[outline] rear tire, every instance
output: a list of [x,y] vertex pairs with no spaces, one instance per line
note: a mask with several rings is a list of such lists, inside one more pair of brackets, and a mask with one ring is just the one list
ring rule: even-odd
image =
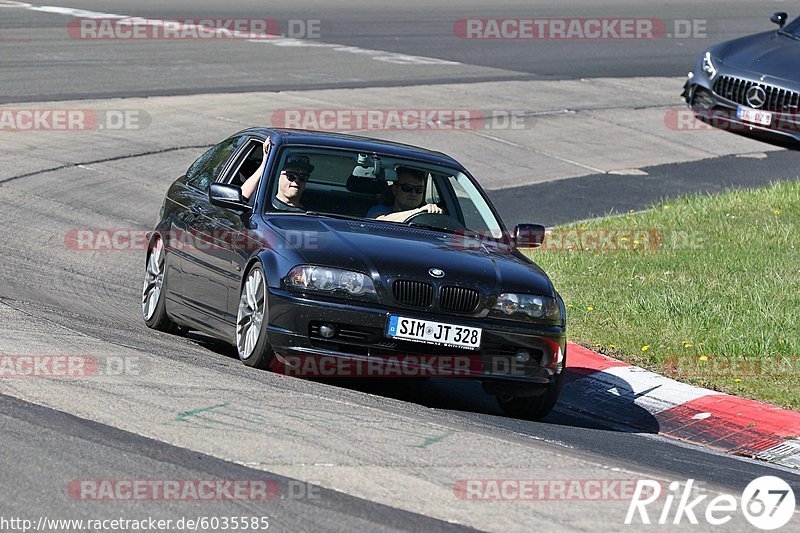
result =
[[268,342],[267,325],[268,325],[267,292],[266,278],[262,266],[257,263],[248,272],[242,287],[236,325],[236,344],[239,357],[246,366],[262,369],[268,369],[274,357],[274,353]]
[[177,334],[183,334],[187,330],[171,320],[166,311],[165,306],[167,283],[165,266],[166,262],[166,251],[161,236],[156,236],[148,250],[146,261],[145,277],[142,292],[142,313],[145,323],[149,328],[168,333]]

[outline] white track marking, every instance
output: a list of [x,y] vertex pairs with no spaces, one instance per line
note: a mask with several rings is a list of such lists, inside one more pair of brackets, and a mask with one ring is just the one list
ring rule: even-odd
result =
[[277,37],[273,39],[257,39],[250,41],[261,44],[265,44],[282,47],[289,47],[298,48],[302,47],[313,48],[324,48],[332,50],[336,52],[367,56],[374,60],[403,65],[459,65],[462,63],[446,60],[377,50],[367,49],[351,46],[318,42],[308,40],[289,38]]
[[[264,44],[282,47],[300,47],[323,48],[336,52],[365,56],[373,60],[390,63],[397,65],[424,65],[451,66],[462,65],[458,62],[427,57],[377,50],[368,49],[352,46],[319,42],[301,39],[287,38],[276,35],[270,35],[268,39],[260,38],[249,39],[255,35],[203,27],[205,30],[217,31],[229,33],[253,43]],[[18,7],[40,12],[44,12],[74,17],[94,19],[108,19],[112,18],[129,19],[134,23],[158,26],[165,24],[163,20],[142,18],[116,14],[91,11],[74,8],[54,6],[34,6],[30,4],[14,2],[12,6],[0,3],[0,7]],[[202,27],[188,24],[186,26]]]
[[583,168],[592,172],[593,173],[606,174],[607,172],[599,168],[594,167],[548,152],[536,149],[533,149],[529,146],[501,138],[490,134],[475,130],[471,130],[470,133],[500,143],[530,151],[573,165]]
[[29,6],[26,8],[33,11],[44,12],[68,16],[94,19],[115,18],[128,18],[124,15],[120,15],[90,11],[74,8],[51,6]]

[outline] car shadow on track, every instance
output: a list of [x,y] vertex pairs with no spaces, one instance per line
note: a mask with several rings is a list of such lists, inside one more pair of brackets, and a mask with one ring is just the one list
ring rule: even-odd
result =
[[[564,386],[556,409],[541,421],[549,424],[619,432],[658,433],[660,428],[658,421],[650,412],[640,406],[635,402],[644,392],[635,392],[626,380],[616,377],[605,377],[603,382],[605,390],[590,382],[581,380],[594,370],[577,367],[568,367]],[[354,390],[418,404],[429,408],[450,410],[506,417],[499,408],[494,398],[484,392],[480,383],[472,380],[452,379],[408,379],[351,379],[345,380],[329,379],[320,381]]]
[[[582,379],[593,373],[593,369],[568,366],[560,399],[553,412],[539,422],[547,424],[618,432],[659,433],[659,421],[648,411],[637,404],[636,400],[650,391],[635,392],[628,382],[615,376],[605,375],[601,386],[594,380]],[[510,419],[503,414],[493,396],[486,394],[478,381],[455,378],[343,378],[299,378],[415,404],[428,408],[492,416],[495,423],[507,420],[516,426],[527,421]],[[225,357],[238,360],[236,349],[231,345],[196,332],[191,332],[186,337],[207,349]]]
[[596,373],[596,369],[577,367],[570,367],[568,361],[567,372],[557,408],[562,412],[567,411],[575,415],[581,415],[604,429],[626,432],[647,433],[659,433],[660,425],[656,417],[637,402],[655,389],[636,391],[627,380],[605,372],[602,380],[587,378]]

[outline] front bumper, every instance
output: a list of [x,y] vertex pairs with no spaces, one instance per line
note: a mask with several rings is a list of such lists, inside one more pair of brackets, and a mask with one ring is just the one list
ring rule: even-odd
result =
[[[344,360],[361,363],[357,370],[380,369],[380,362],[401,362],[399,373],[397,365],[385,375],[393,377],[459,377],[482,380],[487,391],[513,386],[518,396],[533,387],[538,393],[545,385],[554,384],[563,371],[566,351],[565,327],[484,318],[479,319],[392,309],[365,302],[346,302],[304,297],[286,291],[269,288],[269,342],[283,364],[293,364],[313,358]],[[466,326],[482,328],[481,347],[477,350],[445,347],[395,339],[385,336],[389,314]],[[333,326],[336,335],[328,338],[322,336],[320,328],[323,324]],[[529,353],[529,361],[521,361],[516,358],[521,350]],[[379,370],[368,375],[380,376]],[[357,367],[350,365],[346,369],[351,370]],[[353,377],[349,372],[343,377]]]
[[[772,122],[768,127],[743,120],[737,117],[737,111],[741,103],[723,96],[715,92],[715,81],[729,74],[719,71],[713,80],[709,80],[701,71],[696,69],[685,83],[681,96],[699,120],[713,127],[734,133],[751,137],[768,142],[796,149],[800,148],[800,115],[796,110],[789,112],[770,111],[773,115]],[[743,74],[737,73],[733,76],[739,79],[746,79]],[[756,79],[753,83],[759,83]]]

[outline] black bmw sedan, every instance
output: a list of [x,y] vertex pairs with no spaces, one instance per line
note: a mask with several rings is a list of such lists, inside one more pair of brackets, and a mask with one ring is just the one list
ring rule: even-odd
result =
[[800,16],[787,24],[787,13],[772,14],[771,21],[779,26],[778,30],[744,37],[712,46],[700,55],[684,87],[682,96],[699,119],[716,127],[796,149],[800,148],[800,44]]
[[148,327],[169,332],[196,330],[231,343],[244,363],[257,368],[287,368],[300,376],[308,368],[333,370],[312,375],[347,375],[358,364],[370,371],[392,363],[402,371],[391,375],[462,377],[482,381],[485,392],[495,395],[503,411],[512,416],[536,419],[545,416],[556,403],[562,383],[566,354],[566,320],[564,304],[547,275],[518,249],[542,244],[544,227],[525,223],[509,234],[483,190],[463,166],[447,155],[411,146],[348,135],[283,129],[248,129],[234,135],[208,150],[168,189],[158,223],[149,239],[142,299],[143,316]]

